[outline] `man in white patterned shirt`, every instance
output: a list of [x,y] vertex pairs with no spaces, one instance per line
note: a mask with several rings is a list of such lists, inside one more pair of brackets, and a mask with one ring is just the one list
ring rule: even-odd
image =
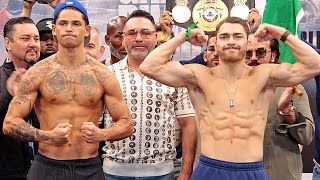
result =
[[[179,179],[189,179],[193,169],[193,164],[196,146],[195,114],[186,89],[184,88],[177,89],[164,85],[141,74],[138,67],[143,61],[146,56],[154,49],[156,42],[155,24],[152,16],[148,12],[141,10],[136,10],[129,16],[124,28],[124,37],[123,42],[128,55],[125,59],[108,67],[118,79],[123,92],[123,96],[129,107],[134,124],[135,131],[132,136],[121,141],[107,142],[103,149],[106,153],[104,158],[103,167],[106,179],[127,179],[134,178],[162,180],[163,179],[174,179],[173,169],[173,160],[175,156],[175,139],[174,132],[176,119],[178,120],[182,131],[183,161],[181,173]],[[112,118],[106,113],[105,120],[105,126],[110,127],[113,123]]]

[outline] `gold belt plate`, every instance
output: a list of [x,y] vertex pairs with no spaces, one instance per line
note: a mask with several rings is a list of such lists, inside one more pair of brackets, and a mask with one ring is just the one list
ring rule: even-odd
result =
[[220,0],[214,1],[209,1],[199,0],[201,1],[197,2],[193,9],[193,19],[194,23],[196,23],[198,27],[208,32],[212,32],[216,30],[216,26],[224,19],[228,17],[228,9],[224,2]]

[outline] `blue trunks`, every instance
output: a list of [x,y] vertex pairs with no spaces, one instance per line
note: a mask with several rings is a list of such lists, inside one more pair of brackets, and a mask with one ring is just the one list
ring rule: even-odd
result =
[[193,173],[191,177],[191,180],[268,180],[268,177],[263,167],[263,163],[262,161],[247,163],[238,163],[222,161],[209,158],[205,156],[201,155],[200,160]]

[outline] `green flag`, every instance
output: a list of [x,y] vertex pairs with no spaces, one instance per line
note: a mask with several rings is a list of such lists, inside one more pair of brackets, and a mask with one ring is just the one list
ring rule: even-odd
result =
[[[263,16],[263,18],[262,22],[271,24],[283,27],[290,31],[291,33],[300,38],[301,38],[301,36],[299,22],[302,18],[304,14],[302,7],[302,6],[299,0],[267,0]],[[292,52],[290,48],[284,43],[280,41],[279,40],[280,46],[280,62],[284,62],[295,63],[296,61]]]

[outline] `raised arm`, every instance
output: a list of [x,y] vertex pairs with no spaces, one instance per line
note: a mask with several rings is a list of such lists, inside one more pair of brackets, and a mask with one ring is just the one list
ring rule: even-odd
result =
[[105,73],[100,75],[99,79],[103,82],[103,85],[105,93],[104,97],[105,105],[110,115],[115,123],[114,123],[112,127],[103,129],[103,141],[111,141],[120,140],[125,138],[131,136],[134,130],[133,127],[133,122],[131,118],[130,112],[126,103],[123,98],[122,92],[120,88],[120,86],[116,78],[112,73],[105,69]]
[[31,18],[32,8],[36,1],[37,0],[22,0],[23,8],[22,12],[21,17],[27,17]]
[[266,24],[261,24],[255,35],[262,40],[271,40],[272,38],[283,39],[287,45],[291,48],[294,55],[298,62],[294,64],[285,63],[275,66],[270,75],[269,83],[275,86],[282,86],[284,87],[289,86],[293,86],[301,83],[319,74],[320,74],[320,57],[315,50],[314,50],[309,46],[305,43],[290,33],[285,40],[283,35],[285,35],[286,29],[277,26]]
[[[175,37],[167,42],[162,46],[160,46],[155,49],[148,55],[140,66],[140,71],[144,74],[164,84],[175,87],[183,87],[187,86],[187,83],[193,80],[194,76],[193,71],[183,66],[177,61],[171,61],[171,56],[178,47],[186,41],[186,32],[182,32]],[[202,46],[206,43],[206,39],[205,35],[203,31],[199,29],[193,29],[191,34],[189,37],[189,41],[192,45]]]
[[[37,0],[22,0],[23,5],[23,9],[22,12],[21,17],[27,17],[31,18],[31,15],[33,6]],[[45,0],[45,2],[47,2],[49,6],[50,6],[54,9],[61,3],[65,2],[65,0]]]
[[18,89],[16,95],[12,100],[9,106],[5,119],[3,123],[3,130],[4,134],[8,135],[21,140],[26,141],[34,141],[43,142],[49,144],[63,144],[69,141],[68,137],[70,131],[71,125],[67,123],[57,125],[53,130],[49,131],[45,131],[35,128],[26,122],[23,118],[27,116],[31,111],[37,98],[40,81],[39,72],[33,71],[35,67],[27,71],[23,78],[19,83]]

